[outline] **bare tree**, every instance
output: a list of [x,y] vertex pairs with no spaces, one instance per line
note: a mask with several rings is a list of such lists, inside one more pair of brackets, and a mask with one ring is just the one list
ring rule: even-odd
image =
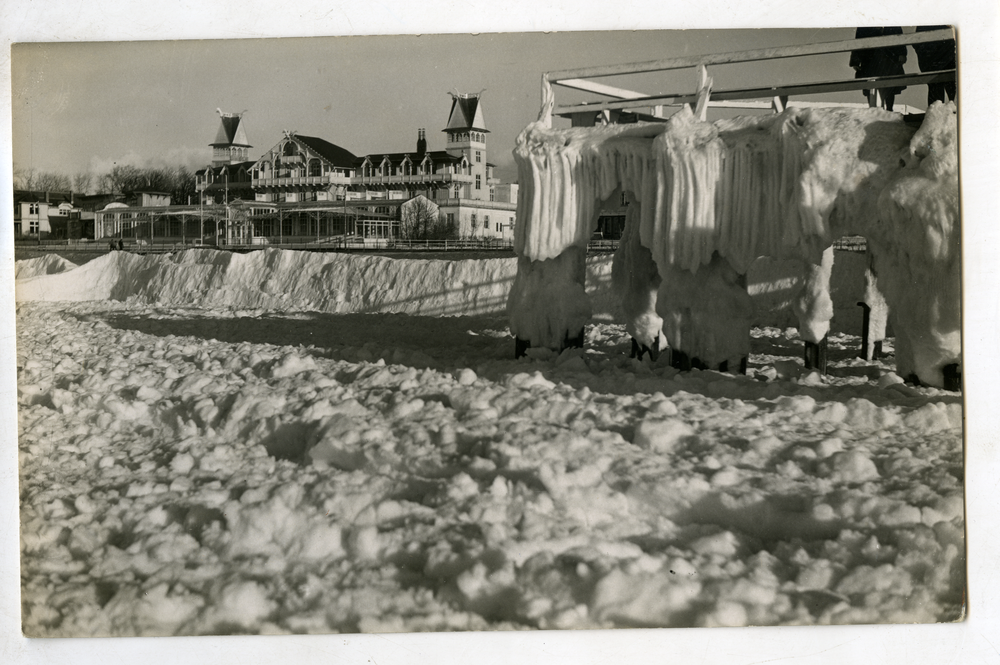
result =
[[116,194],[128,195],[138,191],[155,191],[169,193],[176,204],[186,203],[188,199],[195,196],[196,192],[195,176],[184,166],[170,166],[158,168],[144,168],[126,164],[114,166],[110,172],[103,174],[96,179],[99,190]]
[[15,165],[13,169],[13,183],[15,189],[30,191],[35,189],[36,173],[35,169],[22,167]]
[[71,183],[68,177],[60,173],[44,171],[37,171],[33,168],[22,169],[14,168],[14,182],[15,188],[32,191],[70,191]]
[[405,239],[426,239],[434,237],[439,215],[437,206],[423,196],[419,196],[412,199],[403,206],[401,213],[400,236]]
[[145,187],[146,179],[139,168],[128,164],[116,165],[109,172],[100,176],[98,181],[101,190],[114,194],[127,194]]
[[194,174],[183,165],[175,168],[173,186],[171,191],[173,202],[177,204],[185,204],[190,200],[197,199],[196,180]]
[[71,191],[71,182],[68,177],[60,173],[45,171],[39,171],[31,167],[27,168],[15,166],[13,172],[13,183],[15,189],[31,191]]
[[89,194],[93,180],[93,175],[88,171],[83,171],[76,173],[73,177],[73,191],[82,194]]

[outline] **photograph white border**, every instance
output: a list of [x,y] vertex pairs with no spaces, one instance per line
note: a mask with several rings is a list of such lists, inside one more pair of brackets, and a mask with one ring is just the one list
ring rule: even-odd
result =
[[[995,204],[1000,184],[997,164],[1000,153],[1000,60],[997,49],[1000,7],[994,0],[959,0],[949,3],[918,0],[793,3],[770,0],[755,3],[709,0],[690,3],[566,1],[542,3],[522,0],[389,2],[373,0],[272,2],[253,0],[180,3],[116,0],[87,4],[65,0],[8,0],[0,5],[0,29],[4,48],[0,62],[0,125],[2,129],[0,164],[0,270],[3,354],[0,380],[0,661],[11,663],[179,663],[223,665],[230,663],[455,663],[485,665],[513,663],[747,663],[904,663],[908,664],[1000,662],[1000,635],[997,515],[1000,446],[996,428],[998,360],[998,271],[996,263],[1000,232]],[[80,639],[27,640],[20,635],[16,390],[14,340],[10,44],[27,41],[102,41],[285,37],[292,36],[705,28],[852,27],[858,25],[911,25],[952,24],[959,28],[961,175],[963,192],[964,354],[969,610],[967,621],[946,625],[630,630],[607,631],[303,636]]]

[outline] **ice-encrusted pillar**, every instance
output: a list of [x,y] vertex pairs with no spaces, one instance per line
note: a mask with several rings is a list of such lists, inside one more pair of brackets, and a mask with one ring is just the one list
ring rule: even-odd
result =
[[584,289],[586,248],[597,224],[600,203],[619,189],[637,192],[653,187],[655,176],[651,151],[652,139],[665,130],[660,123],[583,127],[554,130],[537,121],[531,124],[519,135],[513,155],[518,167],[518,207],[514,238],[514,250],[518,257],[518,271],[508,301],[511,329],[517,338],[516,353],[522,353],[529,346],[544,346],[556,350],[582,343],[583,327],[590,315],[589,301]]
[[888,305],[878,287],[876,270],[873,264],[874,258],[869,250],[866,254],[866,262],[864,292],[858,305],[864,308],[862,336],[862,345],[860,357],[869,361],[875,360],[881,355],[883,341],[885,340],[888,317]]
[[508,299],[511,332],[515,335],[515,357],[520,357],[528,347],[545,347],[558,352],[565,348],[583,345],[584,326],[591,316],[591,306],[585,290],[586,249],[571,245],[555,258],[534,261],[524,256],[518,257],[518,268]]
[[681,369],[697,368],[736,372],[743,371],[750,348],[750,331],[754,310],[753,302],[746,289],[745,278],[734,269],[729,261],[715,253],[709,263],[701,265],[696,272],[677,267],[670,267],[661,272],[661,284],[657,295],[656,310],[663,320],[663,330],[672,355],[672,363]]
[[666,338],[663,333],[663,321],[656,311],[657,294],[661,280],[656,264],[649,249],[641,244],[639,222],[641,215],[641,205],[634,195],[629,195],[625,224],[618,248],[614,255],[612,267],[612,287],[620,304],[626,328],[632,339],[632,356],[641,358],[648,353],[651,359],[656,360],[660,352],[667,347]]
[[804,354],[806,369],[815,369],[822,373],[826,372],[826,357],[827,337],[834,312],[833,303],[830,293],[830,281],[834,260],[834,251],[832,246],[824,250],[820,264],[806,264],[803,276],[802,288],[793,301],[793,309],[799,321],[799,333],[805,344]]
[[889,306],[889,315],[895,337],[895,355],[898,375],[913,381],[954,390],[961,389],[962,338],[961,225],[958,180],[958,140],[956,106],[935,102],[928,110],[921,127],[911,139],[904,165],[880,195],[878,202],[878,222],[866,233],[878,270],[878,284]]

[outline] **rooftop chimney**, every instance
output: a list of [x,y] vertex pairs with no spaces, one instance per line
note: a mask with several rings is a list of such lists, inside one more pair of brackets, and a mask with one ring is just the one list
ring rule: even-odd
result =
[[418,138],[416,151],[418,155],[422,155],[426,153],[427,146],[426,142],[425,133],[425,129],[421,128],[422,129],[418,129]]

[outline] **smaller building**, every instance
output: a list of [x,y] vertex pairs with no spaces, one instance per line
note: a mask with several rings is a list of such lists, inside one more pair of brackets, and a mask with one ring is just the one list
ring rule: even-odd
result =
[[14,190],[14,237],[27,237],[39,239],[68,239],[72,237],[80,238],[80,209],[74,205],[74,196],[72,192],[57,192]]

